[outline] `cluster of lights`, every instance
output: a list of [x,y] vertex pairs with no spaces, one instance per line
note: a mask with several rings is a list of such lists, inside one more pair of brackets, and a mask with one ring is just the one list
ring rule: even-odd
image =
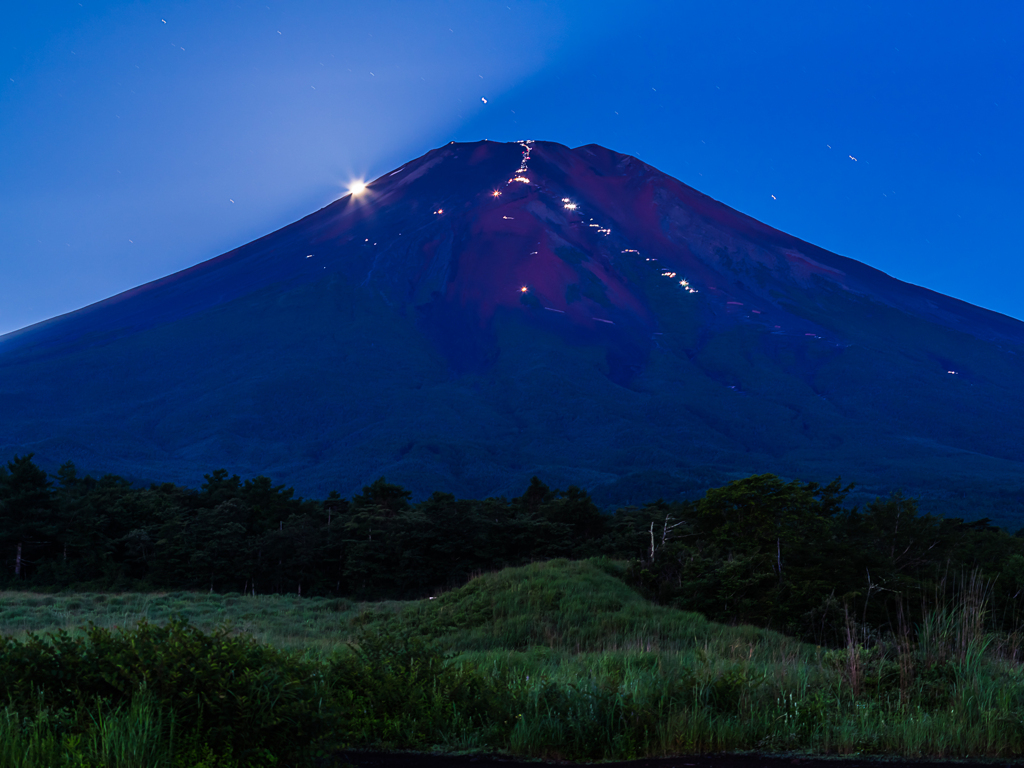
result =
[[[679,284],[687,293],[692,294],[699,293],[696,289],[692,287],[686,279],[679,279]],[[672,279],[677,278],[677,272],[662,268],[661,276]],[[624,249],[622,253],[632,253],[639,254],[639,251],[635,249]],[[657,258],[646,258],[646,262],[656,262]]]
[[522,159],[521,163],[514,176],[510,179],[508,183],[516,182],[527,183],[531,182],[525,175],[528,170],[528,164],[533,141],[531,139],[518,142],[523,148]]

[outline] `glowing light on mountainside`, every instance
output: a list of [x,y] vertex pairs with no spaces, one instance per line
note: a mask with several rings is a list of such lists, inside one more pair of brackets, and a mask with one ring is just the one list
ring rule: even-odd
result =
[[523,148],[521,163],[515,174],[507,183],[517,182],[526,183],[530,183],[530,180],[524,175],[528,170],[528,164],[533,142],[532,140],[524,140],[517,143]]
[[353,197],[357,197],[364,193],[366,189],[366,185],[364,181],[360,180],[351,181],[348,190]]

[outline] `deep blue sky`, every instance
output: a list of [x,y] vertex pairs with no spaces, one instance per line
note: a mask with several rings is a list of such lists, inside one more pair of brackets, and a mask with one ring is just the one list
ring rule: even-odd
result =
[[1024,2],[686,2],[518,2],[514,0],[337,1],[41,2],[6,7],[0,44],[0,334],[79,307],[217,255],[295,220],[338,197],[354,176],[374,177],[450,140],[543,138],[574,146],[593,142],[629,154],[766,223],[900,278],[1024,319],[1024,215]]

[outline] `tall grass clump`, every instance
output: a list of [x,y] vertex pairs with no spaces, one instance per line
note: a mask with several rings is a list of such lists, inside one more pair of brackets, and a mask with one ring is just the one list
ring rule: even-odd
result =
[[173,715],[161,711],[144,696],[128,705],[115,708],[98,701],[94,711],[85,714],[84,721],[78,724],[67,710],[56,711],[42,709],[28,717],[8,706],[0,711],[0,768],[201,768],[238,768],[242,765],[260,765],[266,761],[241,763],[223,752],[219,753],[197,733],[182,737],[176,734]]

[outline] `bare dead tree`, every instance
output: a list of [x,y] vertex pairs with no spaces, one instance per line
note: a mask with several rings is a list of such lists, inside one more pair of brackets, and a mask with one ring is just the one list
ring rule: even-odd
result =
[[661,539],[659,544],[656,547],[654,530],[655,524],[654,520],[651,523],[649,532],[650,538],[650,543],[649,562],[653,563],[655,559],[655,555],[657,550],[664,548],[669,539],[671,532],[676,528],[684,524],[686,521],[679,521],[670,525],[671,516],[667,514],[662,525]]

